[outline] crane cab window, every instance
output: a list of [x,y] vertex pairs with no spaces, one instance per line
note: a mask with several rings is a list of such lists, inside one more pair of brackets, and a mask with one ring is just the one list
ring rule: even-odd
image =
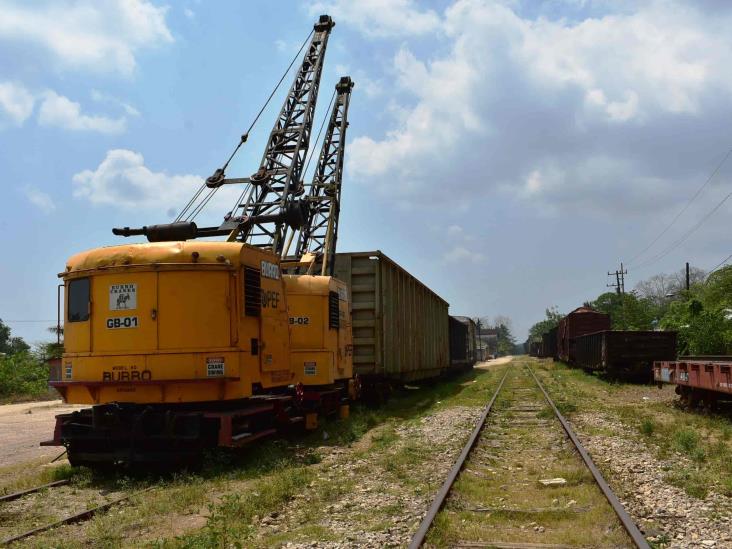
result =
[[69,322],[80,322],[89,320],[90,302],[90,282],[89,278],[72,279],[68,284],[68,305],[67,316]]

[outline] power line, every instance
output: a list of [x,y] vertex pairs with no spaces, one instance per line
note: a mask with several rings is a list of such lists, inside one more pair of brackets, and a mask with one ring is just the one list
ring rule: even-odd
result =
[[701,193],[716,175],[723,165],[732,154],[732,149],[730,149],[719,163],[718,163],[713,171],[703,184],[687,202],[684,207],[680,210],[668,225],[643,249],[630,259],[629,264],[633,264],[634,261],[640,257],[658,241],[674,224]]
[[699,228],[732,196],[732,192],[730,192],[696,224],[680,238],[675,241],[661,252],[655,256],[644,262],[643,262],[635,267],[637,269],[650,265],[663,258],[684,242]]
[[0,319],[3,323],[37,323],[56,322],[56,319],[48,319],[32,320],[26,319],[18,320],[14,320]]
[[728,256],[718,264],[709,271],[707,275],[708,276],[717,270],[721,267],[731,259],[732,259],[732,254]]

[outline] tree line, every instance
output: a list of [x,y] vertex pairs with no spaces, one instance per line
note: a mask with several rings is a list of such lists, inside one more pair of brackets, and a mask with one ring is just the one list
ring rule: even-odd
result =
[[[700,269],[690,269],[690,289],[686,289],[685,270],[670,274],[657,274],[641,282],[629,293],[606,292],[584,305],[610,315],[612,328],[616,330],[669,330],[678,332],[678,351],[680,355],[711,355],[732,354],[732,265],[708,274]],[[530,327],[528,342],[540,341],[542,334],[557,326],[562,315],[555,306],[545,310],[545,319]]]
[[56,343],[40,343],[33,348],[20,337],[12,335],[10,328],[0,318],[0,401],[22,400],[50,396],[54,393],[48,389],[49,368],[47,360],[61,356],[63,346]]

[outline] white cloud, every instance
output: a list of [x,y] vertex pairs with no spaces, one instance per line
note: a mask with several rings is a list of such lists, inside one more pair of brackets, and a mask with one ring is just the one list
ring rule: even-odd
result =
[[43,126],[53,126],[71,130],[92,131],[108,134],[116,134],[124,132],[126,128],[126,121],[125,117],[114,119],[102,116],[90,116],[82,113],[80,104],[72,101],[67,98],[49,90],[44,93],[38,115],[38,123]]
[[46,214],[53,212],[56,208],[55,204],[49,195],[33,186],[28,185],[23,189],[28,200]]
[[422,10],[414,0],[361,0],[357,1],[349,0],[314,1],[309,8],[311,15],[326,13],[332,16],[337,23],[342,22],[354,26],[367,36],[372,37],[400,37],[414,35],[422,35],[438,30],[440,23],[439,16],[432,10]]
[[190,20],[194,20],[196,16],[195,12],[191,9],[189,8],[185,8],[184,7],[183,12],[186,18]]
[[172,42],[173,38],[165,20],[167,8],[156,6],[145,0],[102,0],[84,3],[67,0],[28,3],[10,0],[0,0],[0,38],[38,45],[47,50],[63,65],[75,68],[86,68],[104,72],[113,71],[126,75],[131,74],[136,66],[136,56],[139,50]]
[[20,127],[32,113],[35,101],[33,95],[23,86],[19,84],[11,82],[0,82],[0,122],[3,118],[7,118],[13,124]]
[[464,232],[462,227],[458,225],[452,225],[448,226],[447,231],[448,236],[455,237],[463,235]]
[[[726,69],[732,62],[732,35],[728,32],[730,13],[705,14],[693,4],[652,2],[613,11],[612,5],[605,6],[604,14],[579,21],[570,19],[527,18],[510,8],[516,3],[481,0],[456,0],[444,13],[439,23],[445,40],[441,48],[418,55],[406,44],[394,53],[391,67],[395,98],[385,111],[397,115],[382,135],[356,134],[349,148],[347,168],[351,176],[394,198],[453,205],[475,200],[496,189],[512,189],[514,198],[575,205],[584,204],[609,214],[615,209],[631,213],[652,203],[659,187],[666,191],[657,207],[672,205],[700,175],[698,169],[668,170],[668,157],[702,149],[698,139],[718,148],[721,135],[715,130],[695,134],[690,128],[713,127],[720,118],[729,116],[732,76]],[[623,205],[623,197],[636,200],[630,207]],[[369,29],[360,29],[369,38]]]
[[482,253],[471,251],[461,246],[457,246],[450,249],[443,254],[443,262],[448,263],[469,263],[478,264],[485,261],[485,257]]
[[135,117],[140,117],[140,112],[136,108],[118,98],[95,89],[92,89],[90,94],[93,101],[101,103],[106,103],[115,105],[121,108],[128,116]]
[[[79,172],[73,176],[73,196],[99,206],[107,205],[130,210],[156,210],[171,216],[188,201],[203,182],[204,178],[193,174],[175,175],[154,171],[147,167],[142,154],[127,149],[114,149],[107,152],[106,156],[96,169]],[[233,185],[221,189],[215,196],[208,209],[215,212],[219,220],[235,200],[241,189]]]

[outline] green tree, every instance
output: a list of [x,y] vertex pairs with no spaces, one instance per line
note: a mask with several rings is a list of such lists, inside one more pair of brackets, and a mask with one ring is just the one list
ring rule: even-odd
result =
[[589,303],[589,306],[596,310],[610,315],[612,328],[616,330],[649,330],[653,329],[658,310],[655,304],[649,299],[640,299],[633,293],[619,294],[612,292],[607,292],[602,294],[595,300]]
[[513,353],[516,345],[516,342],[511,330],[509,323],[501,323],[496,326],[497,334],[497,346],[499,355],[508,355]]
[[534,324],[529,330],[529,334],[527,343],[531,343],[533,341],[542,341],[542,335],[557,326],[563,315],[560,314],[557,307],[553,306],[545,310],[545,315],[547,317],[543,320]]
[[8,355],[12,355],[21,352],[26,352],[30,350],[30,346],[20,337],[12,337],[10,328],[0,320],[0,353]]
[[0,357],[0,398],[15,397],[36,397],[48,393],[48,384],[49,370],[48,365],[32,353],[25,351],[20,351],[11,355]]

